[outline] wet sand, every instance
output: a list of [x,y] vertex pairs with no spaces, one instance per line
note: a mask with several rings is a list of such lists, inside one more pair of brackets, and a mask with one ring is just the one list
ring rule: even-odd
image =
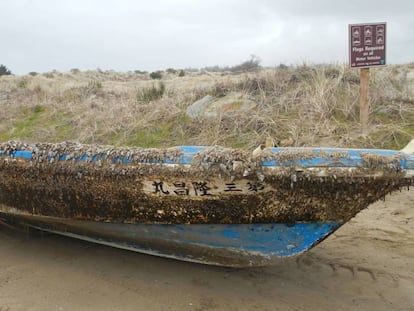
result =
[[236,310],[414,310],[414,191],[404,191],[388,196],[385,201],[372,205],[311,251],[299,257],[283,260],[271,267],[248,269],[233,269],[207,266],[164,259],[116,249],[51,234],[27,233],[12,230],[0,224],[0,311],[33,310]]

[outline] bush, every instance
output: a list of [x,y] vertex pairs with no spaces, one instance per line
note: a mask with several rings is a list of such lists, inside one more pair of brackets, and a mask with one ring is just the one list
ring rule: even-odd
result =
[[184,77],[185,76],[185,72],[186,71],[182,70],[180,71],[178,76],[180,77]]
[[230,68],[230,71],[234,72],[238,72],[243,71],[241,72],[248,71],[252,71],[257,70],[261,68],[260,63],[261,62],[260,58],[252,54],[250,60],[244,62],[238,65],[234,66]]
[[146,74],[149,72],[140,70],[135,70],[134,73],[137,74]]
[[30,77],[31,76],[35,76],[39,74],[36,72],[29,72]]
[[138,91],[136,97],[137,101],[147,103],[154,101],[161,98],[164,94],[165,90],[165,84],[161,82],[160,82],[157,88],[154,84],[152,87],[143,89]]
[[172,68],[168,68],[167,70],[166,68],[166,72],[173,74],[176,74],[177,72],[178,71]]
[[1,64],[0,67],[0,76],[5,75],[9,75],[13,74],[11,72],[5,65]]
[[290,68],[286,65],[282,63],[281,62],[277,68],[281,70],[286,70]]
[[160,71],[157,71],[150,73],[150,78],[153,79],[161,79],[162,77],[162,73]]

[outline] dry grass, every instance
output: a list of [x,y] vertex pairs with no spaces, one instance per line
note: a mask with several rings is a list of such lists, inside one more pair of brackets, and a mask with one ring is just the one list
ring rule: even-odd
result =
[[[163,95],[141,99],[143,95],[156,85],[146,74],[93,71],[61,73],[57,72],[23,76],[4,76],[0,78],[0,141],[18,139],[33,142],[55,142],[65,140],[79,141],[83,143],[95,143],[152,147],[188,144],[203,145],[217,144],[234,147],[253,148],[270,137],[283,145],[310,146],[321,145],[355,147],[400,148],[414,136],[414,80],[413,69],[409,66],[391,66],[371,70],[370,104],[371,111],[368,135],[360,135],[358,99],[359,85],[358,72],[341,65],[311,66],[304,65],[285,69],[264,69],[258,72],[246,74],[199,72],[188,73],[183,77],[168,73],[163,73],[162,83],[166,86]],[[193,120],[186,116],[185,109],[196,100],[208,95],[221,96],[233,91],[242,92],[258,103],[257,108],[251,112]]]

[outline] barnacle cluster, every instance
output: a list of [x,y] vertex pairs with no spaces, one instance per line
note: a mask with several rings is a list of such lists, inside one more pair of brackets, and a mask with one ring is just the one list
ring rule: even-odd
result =
[[[201,151],[193,156],[192,165],[179,165],[183,154],[180,148],[156,149],[128,148],[88,145],[66,142],[55,144],[27,144],[19,142],[0,143],[0,202],[29,214],[89,220],[134,223],[257,223],[311,221],[346,221],[373,202],[384,197],[388,193],[414,184],[413,178],[404,176],[397,158],[363,154],[363,166],[354,168],[328,167],[297,167],[297,160],[310,159],[316,156],[340,161],[348,157],[346,152],[324,153],[311,150],[284,150],[278,153],[266,148],[259,156],[252,156],[249,152],[215,146]],[[209,188],[218,179],[231,186],[226,190],[208,193]],[[31,152],[32,160],[17,159],[12,156],[17,149]],[[183,191],[179,192],[163,191],[162,182],[176,185]],[[289,164],[276,167],[265,167],[260,164],[264,161],[277,161]],[[197,195],[188,195],[188,186],[193,184],[198,190]],[[230,191],[240,184],[250,184],[244,191]],[[153,191],[147,191],[145,187],[153,187]]]
[[364,166],[372,169],[376,169],[381,168],[388,172],[392,173],[401,171],[401,166],[400,161],[403,157],[401,155],[393,156],[388,156],[373,154],[365,153],[361,155],[361,156]]
[[257,158],[252,157],[251,153],[245,150],[228,148],[217,146],[212,146],[195,154],[192,160],[192,166],[198,170],[201,170],[207,173],[234,177],[236,176],[240,177],[249,175],[256,171],[259,167],[259,162]]
[[0,154],[11,156],[17,150],[32,152],[32,163],[36,163],[53,162],[59,160],[62,156],[65,161],[72,160],[81,160],[85,162],[95,162],[104,161],[110,164],[116,162],[139,163],[145,163],[162,162],[166,160],[175,161],[183,154],[181,150],[175,147],[163,149],[153,148],[140,148],[126,147],[122,148],[111,146],[89,145],[72,142],[50,143],[44,143],[30,144],[13,141],[4,143],[0,143]]

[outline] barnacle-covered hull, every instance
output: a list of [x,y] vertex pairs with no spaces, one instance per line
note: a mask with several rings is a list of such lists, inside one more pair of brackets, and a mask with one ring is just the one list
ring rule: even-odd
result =
[[1,217],[7,221],[23,223],[33,227],[141,252],[192,261],[231,266],[263,265],[271,262],[276,258],[292,256],[311,248],[367,206],[389,193],[412,185],[414,176],[414,156],[393,151],[379,150],[313,148],[267,148],[254,155],[243,151],[218,147],[180,147],[162,150],[156,149],[120,148],[63,143],[30,145],[11,142],[0,145],[0,201],[5,207],[1,208]]

